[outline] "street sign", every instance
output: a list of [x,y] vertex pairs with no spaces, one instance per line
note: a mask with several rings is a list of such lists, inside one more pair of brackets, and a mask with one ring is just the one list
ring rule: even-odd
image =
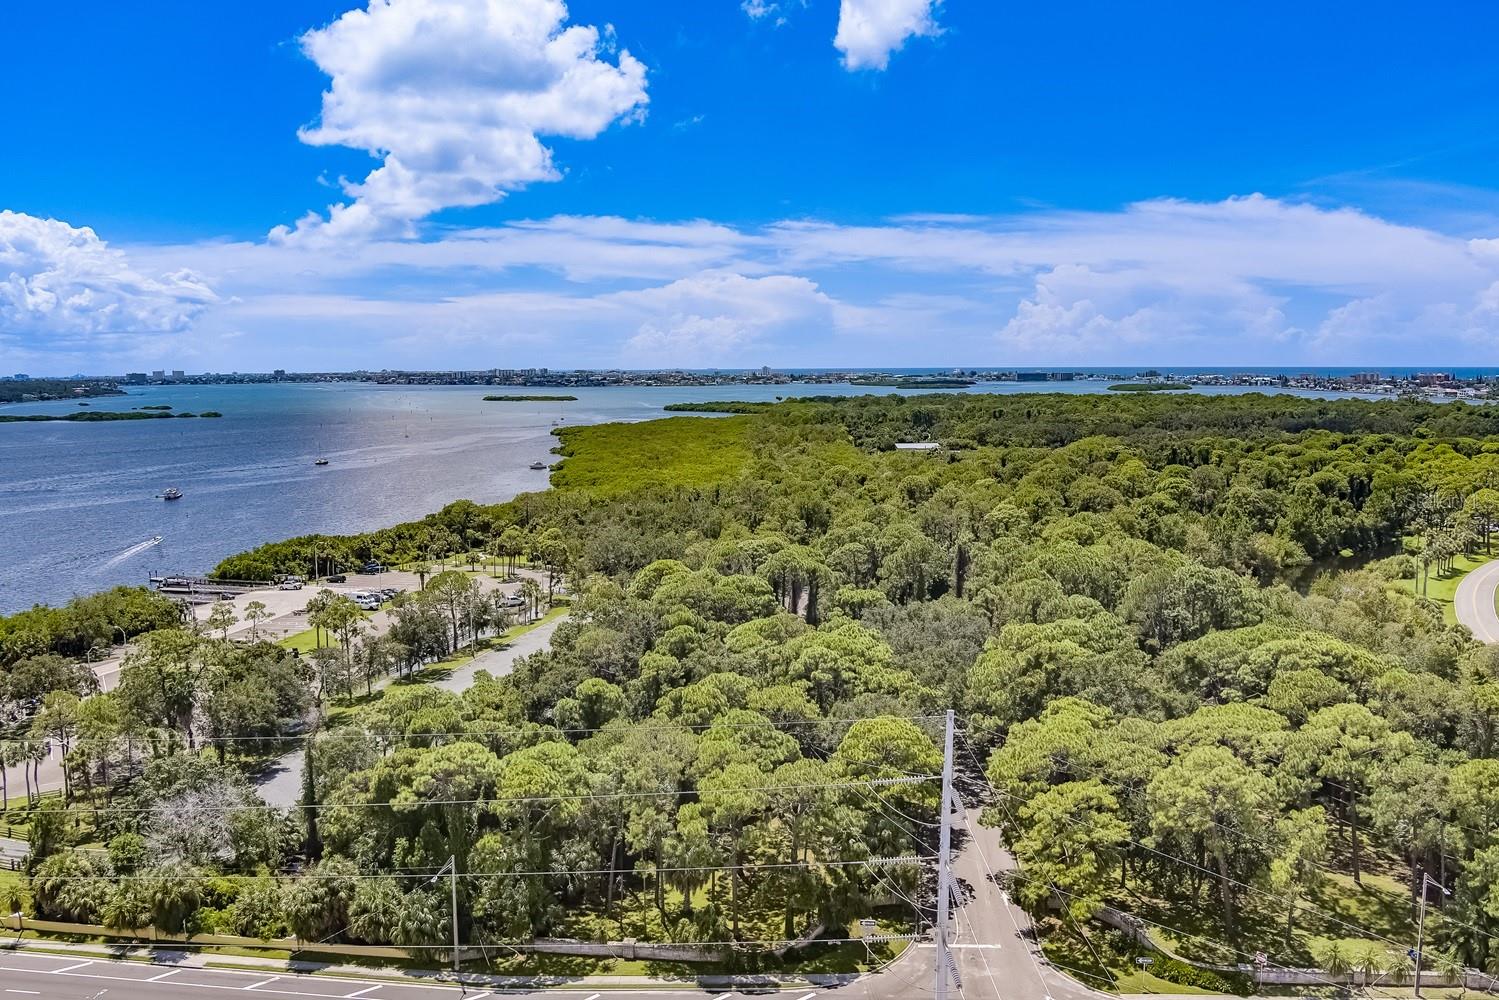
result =
[[1153,964],[1154,960],[1152,957],[1140,956],[1135,959],[1136,964],[1143,969]]

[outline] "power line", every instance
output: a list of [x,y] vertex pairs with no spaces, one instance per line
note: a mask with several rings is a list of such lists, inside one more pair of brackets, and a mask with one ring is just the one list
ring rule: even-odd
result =
[[[1070,770],[1075,768],[1089,775],[1091,779],[1131,795],[1141,795],[1146,793],[1146,789],[1135,787],[1098,776],[1098,769],[1089,769],[1069,761],[1056,761],[1062,768]],[[1275,845],[1263,839],[1254,837],[1236,826],[1215,821],[1209,820],[1209,824],[1239,838],[1273,850]],[[1458,920],[1444,909],[1438,911],[1442,920],[1470,930],[1490,940],[1499,941],[1499,935],[1487,932]],[[1409,903],[1405,893],[1389,889],[1374,883],[1359,882],[1362,887],[1403,903]],[[1323,863],[1307,860],[1308,864],[1329,875],[1340,875],[1345,874]],[[1371,834],[1375,832],[1371,828],[1361,826],[1352,820],[1345,820],[1350,829],[1361,830]],[[1310,912],[1327,914],[1303,903],[1298,904]],[[1009,793],[996,790],[999,794],[1009,797],[1014,797]],[[1155,850],[1146,846],[1145,850]]]
[[[1204,941],[1218,946],[1239,957],[1252,959],[1258,957],[1217,939],[1197,933],[1182,930],[1128,911],[1115,909],[1118,913],[1129,918],[1181,937]],[[1267,961],[1265,965],[1285,971],[1308,974],[1318,983],[1338,988],[1342,985],[1312,973],[1305,969]],[[1077,894],[1046,885],[1036,880],[1027,877],[1018,872],[1010,872],[1010,877],[1042,886],[1066,899],[1083,899]],[[1159,950],[1152,942],[1145,942],[1154,949]],[[1380,991],[1389,996],[1395,996],[1387,991]]]
[[[367,739],[397,741],[444,738],[482,738],[508,734],[531,735],[539,731],[551,735],[574,736],[598,734],[624,735],[646,732],[668,732],[743,729],[852,726],[860,722],[878,719],[918,722],[940,720],[943,716],[925,715],[895,716],[882,715],[849,719],[792,720],[734,723],[652,723],[648,725],[621,724],[616,726],[559,728],[545,723],[488,723],[478,720],[474,724],[483,728],[451,732],[373,732],[353,726],[314,730],[299,734],[220,737],[198,736],[191,740],[194,747],[244,743],[293,743],[340,739]],[[185,738],[178,731],[162,727],[151,727],[151,732],[137,736],[77,737],[66,741],[69,747],[124,744],[133,745]],[[43,734],[33,738],[0,738],[0,745],[31,747],[38,743],[64,742],[56,736]]]
[[[880,868],[925,864],[936,860],[931,856],[910,855],[862,859],[792,862],[743,863],[738,865],[717,865],[633,868],[567,869],[559,870],[548,869],[492,872],[458,872],[457,878],[508,878],[635,875],[645,877],[669,874],[739,871],[815,870],[821,868],[868,867],[877,872]],[[434,869],[430,867],[420,870],[410,869],[371,873],[351,872],[290,871],[246,873],[165,872],[155,874],[63,875],[45,877],[46,882],[123,881],[210,881],[226,878],[270,878],[295,880],[344,880],[429,879],[434,878]]]
[[[1307,912],[1316,913],[1340,926],[1357,931],[1366,936],[1379,939],[1404,948],[1401,942],[1342,919],[1299,900],[1261,889],[1243,881],[1229,877],[1183,858],[1144,844],[1131,838],[1126,838],[1124,842],[1164,859],[1209,875],[1214,879],[1278,901],[1287,905],[1299,907]],[[996,787],[985,778],[984,782],[998,795],[1014,800],[1020,800],[1019,796]],[[1061,820],[1073,826],[1082,825],[1077,821],[1062,815]]]
[[[531,796],[422,799],[407,801],[359,801],[306,803],[288,807],[292,809],[387,808],[400,812],[435,806],[476,805],[509,805],[553,802],[696,796],[700,798],[735,793],[876,787],[919,784],[940,779],[940,775],[914,775],[853,781],[778,785],[773,784],[727,788],[708,788],[623,792],[594,792]],[[163,810],[162,806],[95,806],[74,804],[67,808],[72,811],[100,814],[150,814]],[[203,806],[196,811],[212,813],[279,810],[283,807],[260,802],[226,806]]]

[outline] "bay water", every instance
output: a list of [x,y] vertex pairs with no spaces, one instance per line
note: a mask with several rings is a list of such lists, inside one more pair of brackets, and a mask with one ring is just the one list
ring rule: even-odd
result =
[[[678,387],[526,388],[471,386],[385,386],[368,383],[278,383],[249,385],[157,386],[131,388],[126,396],[91,399],[94,410],[126,410],[148,405],[172,406],[173,412],[219,410],[223,418],[72,423],[60,422],[0,424],[0,614],[39,603],[54,604],[116,584],[144,584],[151,574],[208,572],[221,558],[265,542],[311,533],[352,533],[416,519],[462,497],[487,504],[548,486],[548,472],[529,469],[533,462],[553,463],[554,426],[657,419],[667,403],[721,399],[768,401],[790,396],[888,393],[893,389],[814,384]],[[1043,391],[1100,392],[1107,382],[1087,380],[1051,383],[982,383],[969,391],[1010,393]],[[0,414],[78,412],[74,400],[0,406]],[[484,402],[484,394],[576,394],[576,402]],[[183,491],[183,499],[167,502],[157,496],[171,486]],[[1208,392],[1251,391],[1229,387],[1203,387]]]

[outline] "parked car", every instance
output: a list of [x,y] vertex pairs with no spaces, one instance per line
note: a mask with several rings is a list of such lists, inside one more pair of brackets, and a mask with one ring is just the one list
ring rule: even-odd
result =
[[526,604],[525,599],[515,595],[511,595],[501,599],[499,602],[500,606],[507,607],[520,607]]
[[367,574],[378,574],[384,571],[383,565],[377,562],[371,561],[363,565],[361,572]]
[[295,591],[303,589],[303,582],[297,579],[286,579],[279,585],[279,589],[285,591]]
[[326,577],[326,582],[333,583],[345,583],[347,579],[346,575],[341,573],[333,574]]

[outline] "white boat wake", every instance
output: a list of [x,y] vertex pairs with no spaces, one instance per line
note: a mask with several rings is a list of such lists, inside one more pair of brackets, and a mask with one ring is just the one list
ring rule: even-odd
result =
[[108,569],[164,541],[162,536],[153,536],[152,538],[132,546],[112,557],[102,565],[99,569]]

